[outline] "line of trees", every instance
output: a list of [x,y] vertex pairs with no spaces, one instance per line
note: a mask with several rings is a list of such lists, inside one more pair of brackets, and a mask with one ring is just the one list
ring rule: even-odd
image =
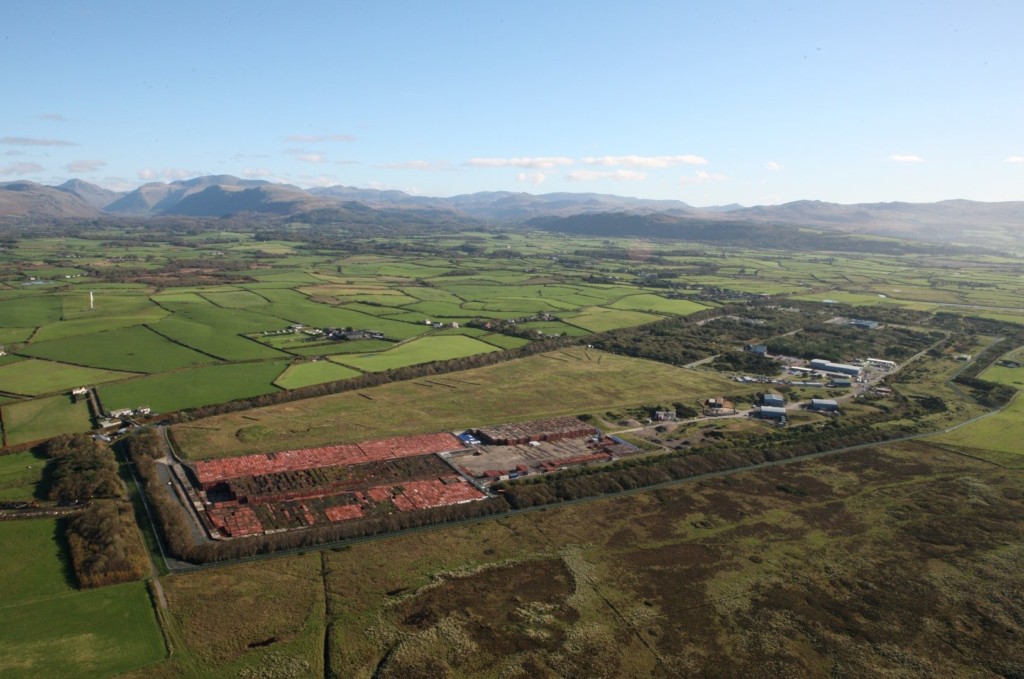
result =
[[96,498],[125,498],[125,488],[118,474],[118,463],[109,447],[85,434],[61,435],[46,442],[42,447],[44,455],[53,460],[48,471],[49,481],[48,498],[64,503],[86,501]]
[[126,489],[118,473],[118,463],[112,450],[106,445],[83,433],[55,437],[42,445],[42,453],[52,461],[48,464],[49,498],[65,504],[83,502],[88,505],[66,522],[65,531],[73,569],[80,587],[91,588],[136,580],[146,575],[148,562],[131,506],[126,500]]
[[137,580],[145,576],[148,570],[148,559],[134,517],[134,512],[129,502],[122,500],[92,502],[88,507],[71,518],[67,523],[66,538],[69,546],[73,568],[79,585],[84,588],[92,588]]
[[713,446],[708,450],[653,456],[634,457],[604,466],[583,467],[564,471],[557,474],[534,476],[512,482],[503,482],[494,486],[514,509],[533,507],[636,489],[711,473],[733,470],[855,445],[880,443],[914,433],[912,427],[881,430],[855,426],[836,429],[803,441],[781,445],[766,445],[717,449]]

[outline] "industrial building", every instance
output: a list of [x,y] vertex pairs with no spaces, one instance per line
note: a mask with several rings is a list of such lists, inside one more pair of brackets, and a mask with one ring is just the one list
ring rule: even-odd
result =
[[831,387],[848,388],[852,386],[851,380],[847,378],[843,378],[835,377],[830,380],[829,385]]
[[757,412],[758,416],[765,419],[784,420],[788,417],[784,407],[769,406],[765,405],[766,406],[761,406]]
[[839,410],[839,406],[836,400],[832,399],[812,399],[809,408],[812,410],[822,412],[836,412]]
[[860,377],[863,371],[862,367],[846,364],[836,363],[823,359],[812,359],[809,364],[812,369],[828,372],[849,375],[853,377]]
[[872,330],[877,329],[880,325],[878,321],[866,319],[850,319],[848,324],[863,329]]
[[471,430],[474,436],[488,445],[499,445],[508,446],[525,444],[536,441],[554,441],[567,438],[577,438],[589,436],[599,433],[595,427],[588,425],[576,417],[568,416],[543,420],[489,426]]
[[783,396],[775,392],[766,392],[761,395],[761,406],[782,407],[785,405],[785,400]]
[[871,367],[886,370],[890,370],[896,367],[896,362],[888,360],[868,357],[865,362]]

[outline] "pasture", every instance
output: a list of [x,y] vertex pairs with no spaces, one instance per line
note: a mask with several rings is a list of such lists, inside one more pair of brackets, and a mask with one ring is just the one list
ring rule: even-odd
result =
[[83,400],[73,404],[67,395],[58,395],[2,405],[3,411],[4,432],[9,446],[11,445],[50,438],[59,434],[88,431],[91,426],[88,404]]
[[161,372],[215,361],[215,359],[175,343],[146,327],[136,326],[123,329],[34,343],[22,349],[22,353],[35,357],[61,360],[79,365],[116,370],[150,373]]
[[33,499],[41,499],[38,486],[43,479],[43,475],[46,459],[30,451],[0,455],[0,501],[27,501]]
[[213,365],[151,375],[128,381],[102,385],[98,390],[105,408],[109,409],[148,406],[155,412],[164,413],[191,407],[195,407],[256,396],[278,390],[273,383],[287,366],[287,361],[266,361],[261,362]]
[[349,354],[331,356],[330,360],[355,368],[364,372],[377,372],[432,361],[453,359],[498,350],[494,346],[469,337],[458,335],[441,335],[421,338],[404,343],[386,351],[372,354],[356,355]]
[[359,375],[358,371],[324,360],[292,364],[274,381],[275,385],[283,389],[294,389],[310,385],[350,378]]
[[0,391],[17,394],[36,395],[69,390],[76,387],[87,386],[136,376],[135,374],[91,368],[37,359],[30,359],[0,366]]
[[145,584],[138,582],[85,591],[76,590],[62,544],[64,527],[52,518],[0,522],[0,540],[6,548],[0,551],[0,569],[5,575],[0,585],[0,605],[8,622],[0,639],[0,676],[16,678],[52,677],[56,678],[107,677],[157,662],[165,656],[164,644]]

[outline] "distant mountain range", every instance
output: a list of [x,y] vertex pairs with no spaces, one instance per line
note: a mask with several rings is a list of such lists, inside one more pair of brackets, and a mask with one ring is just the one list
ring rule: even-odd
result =
[[[449,222],[473,220],[511,224],[532,223],[550,229],[609,235],[649,235],[671,233],[670,224],[721,222],[723,227],[740,223],[813,228],[822,231],[1018,249],[1024,244],[1024,201],[992,203],[958,200],[929,203],[880,203],[845,205],[807,200],[772,206],[745,207],[738,205],[697,208],[676,200],[653,200],[592,193],[564,193],[534,194],[498,191],[442,197],[415,196],[402,192],[335,186],[309,189],[225,175],[215,175],[168,183],[152,182],[129,192],[116,192],[76,179],[55,187],[24,181],[0,183],[0,220],[84,218],[93,219],[107,215],[131,217],[180,216],[215,218],[243,214],[268,219],[289,218],[297,222],[310,215],[322,222],[334,216],[340,220],[355,210],[365,217],[361,206],[394,214],[415,213],[417,222],[434,215]],[[655,220],[636,220],[643,215],[659,217]]]

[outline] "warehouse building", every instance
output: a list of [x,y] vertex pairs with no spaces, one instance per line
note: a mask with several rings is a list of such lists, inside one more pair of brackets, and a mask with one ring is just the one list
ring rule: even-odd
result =
[[811,399],[810,410],[822,412],[837,412],[839,408],[837,401],[833,399]]
[[595,427],[588,425],[576,417],[560,417],[551,419],[489,426],[471,430],[474,436],[488,445],[512,446],[525,444],[536,441],[553,441],[570,438],[581,438],[599,433]]
[[773,407],[783,407],[785,404],[785,400],[783,396],[775,392],[767,392],[761,395],[761,405]]
[[766,419],[780,420],[784,420],[788,417],[784,407],[769,406],[765,405],[760,407],[757,413],[759,417]]
[[860,377],[863,370],[861,367],[847,364],[836,363],[823,359],[812,359],[809,364],[812,369],[827,372],[845,374],[854,377]]

